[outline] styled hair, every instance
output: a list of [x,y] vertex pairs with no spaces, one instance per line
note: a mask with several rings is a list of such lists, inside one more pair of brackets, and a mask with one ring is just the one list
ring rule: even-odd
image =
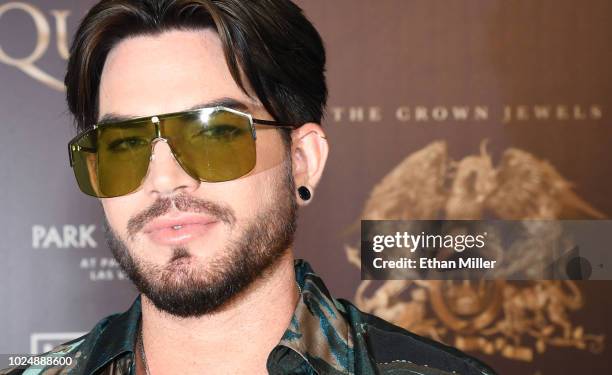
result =
[[235,82],[247,94],[245,79],[259,100],[274,119],[280,122],[299,125],[309,122],[321,123],[327,99],[327,89],[325,77],[325,51],[321,37],[299,7],[288,0],[102,0],[89,10],[80,25],[72,42],[65,80],[68,107],[73,115],[78,131],[86,130],[96,123],[98,116],[99,91],[100,79],[107,55],[113,47],[128,37],[147,35],[155,36],[170,30],[187,30],[214,29],[219,36],[229,70]]

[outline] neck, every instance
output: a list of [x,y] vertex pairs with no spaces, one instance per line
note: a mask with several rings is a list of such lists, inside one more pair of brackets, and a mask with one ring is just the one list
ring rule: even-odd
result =
[[151,375],[173,373],[188,374],[219,374],[236,373],[267,374],[266,363],[268,355],[278,343],[289,324],[299,297],[299,293],[296,285],[292,251],[288,250],[268,271],[244,290],[227,306],[221,311],[194,318],[182,318],[170,315],[157,309],[149,299],[142,295],[142,334],[147,364]]

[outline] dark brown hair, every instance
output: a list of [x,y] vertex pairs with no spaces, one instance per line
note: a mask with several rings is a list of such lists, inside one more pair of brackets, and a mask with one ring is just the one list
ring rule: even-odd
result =
[[186,30],[208,28],[215,29],[221,40],[226,60],[233,78],[241,89],[246,93],[244,77],[266,110],[278,121],[291,124],[320,123],[327,100],[327,88],[325,80],[325,53],[321,37],[299,7],[288,0],[102,0],[89,11],[82,21],[72,43],[65,80],[68,106],[73,115],[79,132],[88,129],[97,121],[100,77],[108,53],[117,43],[128,37],[140,35],[156,35],[173,29]]

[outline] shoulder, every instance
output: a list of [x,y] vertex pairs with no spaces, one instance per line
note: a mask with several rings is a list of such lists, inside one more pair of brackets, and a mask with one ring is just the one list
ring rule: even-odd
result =
[[62,344],[45,353],[34,356],[27,362],[28,366],[16,366],[0,370],[0,375],[16,375],[20,374],[29,375],[39,375],[63,373],[69,373],[77,364],[81,355],[80,350],[88,335],[87,334],[78,338]]
[[99,334],[118,314],[114,314],[104,318],[97,323],[92,330],[82,336],[59,345],[48,352],[32,356],[27,365],[8,367],[10,368],[0,369],[0,375],[44,375],[67,374],[78,374],[80,369],[89,356],[92,345]]
[[356,349],[367,351],[368,357],[373,359],[378,370],[384,373],[389,372],[400,375],[404,369],[407,374],[423,368],[428,370],[427,374],[438,374],[455,373],[467,375],[492,375],[496,372],[476,359],[456,349],[427,338],[417,335],[377,317],[361,311],[349,301],[341,299],[335,300],[344,310],[354,332]]

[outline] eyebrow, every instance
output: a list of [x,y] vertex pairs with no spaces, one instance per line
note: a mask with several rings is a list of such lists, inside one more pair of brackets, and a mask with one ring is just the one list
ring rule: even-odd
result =
[[[261,104],[251,103],[251,106],[244,102],[234,98],[226,97],[216,99],[195,105],[191,107],[187,108],[182,111],[176,111],[171,113],[191,111],[196,110],[201,108],[222,106],[241,111],[247,111],[253,107],[261,107]],[[96,125],[101,125],[109,123],[121,122],[141,118],[145,118],[162,115],[164,114],[154,114],[149,116],[135,115],[123,115],[111,112],[102,116]]]

